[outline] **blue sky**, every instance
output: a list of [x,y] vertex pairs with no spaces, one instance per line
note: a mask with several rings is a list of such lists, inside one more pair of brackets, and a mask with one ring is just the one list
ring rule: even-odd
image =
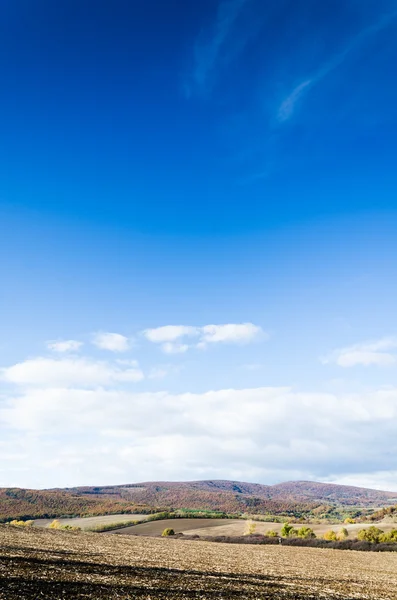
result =
[[0,277],[0,485],[42,487],[168,479],[230,478],[271,483],[291,479],[312,479],[364,485],[397,490],[397,328],[395,310],[397,295],[397,85],[393,74],[397,58],[397,5],[396,1],[264,2],[258,0],[125,2],[19,0],[1,5]]

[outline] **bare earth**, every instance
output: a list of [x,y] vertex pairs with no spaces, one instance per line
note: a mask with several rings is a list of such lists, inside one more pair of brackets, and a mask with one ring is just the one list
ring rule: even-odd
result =
[[[130,527],[124,528],[119,531],[113,531],[112,533],[116,534],[117,533],[125,535],[138,535],[159,536],[165,528],[172,528],[175,533],[190,533],[199,527],[204,531],[209,531],[213,528],[216,529],[220,526],[229,526],[231,525],[235,527],[241,524],[244,529],[245,522],[237,520],[215,519],[165,519],[167,520],[156,521],[145,523]],[[210,532],[208,535],[212,535]]]
[[270,546],[244,546],[155,538],[56,531],[44,529],[24,529],[0,526],[0,599],[36,600],[40,598],[57,599],[66,598],[117,599],[228,599],[233,598],[255,600],[269,599],[282,600],[336,599],[397,600],[397,553],[354,552],[323,549]]
[[[68,525],[80,527],[81,529],[85,530],[104,525],[134,521],[138,521],[146,519],[148,515],[134,514],[118,514],[116,515],[110,515],[93,517],[75,518],[64,518],[56,519],[63,525]],[[52,523],[54,519],[36,519],[33,524],[37,527],[48,527]]]

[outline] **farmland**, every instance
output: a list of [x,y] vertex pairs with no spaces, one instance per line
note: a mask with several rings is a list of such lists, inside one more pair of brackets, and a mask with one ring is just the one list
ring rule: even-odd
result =
[[[112,532],[115,533],[138,535],[156,536],[160,535],[165,528],[172,528],[177,533],[191,533],[191,530],[194,530],[200,527],[205,532],[224,526],[231,525],[236,527],[239,523],[244,527],[245,522],[237,520],[217,519],[167,519],[159,521],[153,521],[148,523],[144,523]],[[203,533],[202,535],[207,535],[207,533]]]
[[[209,536],[243,536],[246,529],[247,523],[243,520],[225,520],[214,523],[202,523],[198,520],[190,520],[186,528],[177,530],[190,535]],[[359,530],[370,527],[370,523],[345,524],[331,525],[328,523],[305,523],[308,527],[312,528],[317,537],[322,537],[325,532],[331,529],[338,531],[342,526],[347,529],[350,537],[355,537]],[[262,534],[270,530],[280,532],[282,525],[277,523],[255,522],[255,533]],[[388,521],[376,522],[376,526],[386,532],[396,529],[396,524]],[[129,529],[123,530],[123,533],[130,533],[142,534],[144,525],[139,525]],[[151,535],[158,535],[161,531],[161,522],[151,523],[147,525],[157,525],[157,530],[153,526]],[[172,527],[176,530],[172,523],[176,522],[168,521],[164,527]]]
[[[78,527],[85,531],[100,529],[111,525],[115,526],[111,533],[129,535],[159,536],[165,528],[171,528],[177,533],[192,535],[218,537],[216,536],[237,537],[246,534],[247,520],[243,519],[209,518],[179,518],[155,520],[125,527],[125,524],[134,521],[144,521],[152,517],[144,514],[138,515],[131,515],[119,514],[94,517],[76,518],[64,518],[58,519],[60,525]],[[372,523],[340,524],[331,525],[327,522],[312,523],[308,522],[304,524],[312,528],[317,537],[322,537],[324,533],[330,529],[338,530],[342,527],[347,529],[350,537],[355,537],[360,529],[369,528]],[[254,521],[255,533],[263,535],[268,531],[280,532],[282,524],[278,523],[259,521]],[[397,528],[395,520],[385,518],[381,521],[377,522],[376,526],[386,532]],[[47,528],[52,524],[53,519],[38,519],[34,521],[35,527],[42,527]]]
[[[109,515],[93,517],[60,518],[58,520],[61,526],[68,525],[81,528],[83,530],[89,530],[106,525],[117,524],[121,525],[126,522],[131,521],[140,521],[146,519],[148,515],[136,514],[131,515],[125,514],[117,514],[115,515]],[[34,521],[35,527],[48,527],[53,521],[53,519],[38,519]]]
[[66,532],[32,528],[28,529],[0,526],[0,600],[47,598],[51,599],[70,598],[115,599],[140,598],[145,600],[164,599],[185,600],[189,599],[238,598],[249,600],[271,598],[278,600],[340,599],[397,600],[397,553],[368,553],[272,546],[246,546],[142,537]]

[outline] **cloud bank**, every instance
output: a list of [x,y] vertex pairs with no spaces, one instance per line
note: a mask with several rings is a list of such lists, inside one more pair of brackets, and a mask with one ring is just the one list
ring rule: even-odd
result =
[[[163,365],[147,364],[144,368],[132,357],[103,356],[91,347],[97,356],[85,356],[69,353],[69,348],[77,350],[68,340],[68,347],[45,356],[34,357],[0,368],[0,450],[3,460],[0,466],[0,477],[6,486],[47,487],[162,479],[228,478],[271,483],[284,480],[297,479],[366,483],[397,491],[394,477],[397,448],[397,386],[369,386],[360,393],[309,391],[297,387],[261,385],[215,389],[194,393],[194,383],[187,379],[190,390],[162,390],[163,379],[170,375],[177,377],[185,365],[176,359]],[[183,355],[190,348],[207,349],[214,345],[237,344],[242,355],[247,351],[245,344],[267,337],[261,327],[250,323],[195,326],[176,325],[144,330],[137,338],[145,340],[144,351],[159,347],[166,353]],[[321,361],[345,368],[353,367],[390,366],[397,364],[397,339],[393,336],[337,349]],[[112,333],[96,338],[98,349],[118,353],[130,348],[130,338]],[[266,377],[256,363],[243,363],[245,371],[255,377]]]
[[[264,387],[210,390],[204,393],[173,393],[166,391],[140,391],[135,387],[145,376],[135,361],[121,360],[111,362],[79,357],[46,358],[41,356],[1,369],[0,378],[9,388],[0,401],[1,452],[10,459],[0,465],[2,478],[8,485],[45,486],[125,482],[153,479],[189,479],[217,477],[269,482],[291,479],[348,480],[352,473],[358,482],[379,476],[385,483],[385,472],[394,472],[397,447],[397,387],[372,389],[362,394],[338,394],[300,391],[290,387]],[[170,367],[149,370],[148,379],[154,381],[165,376]],[[210,334],[223,336],[224,330],[211,330]]]
[[79,386],[85,387],[107,385],[119,382],[134,382],[141,381],[144,377],[142,371],[133,364],[122,365],[80,357],[57,359],[40,357],[28,360],[0,370],[0,380],[19,386],[39,387],[46,386],[66,387]]

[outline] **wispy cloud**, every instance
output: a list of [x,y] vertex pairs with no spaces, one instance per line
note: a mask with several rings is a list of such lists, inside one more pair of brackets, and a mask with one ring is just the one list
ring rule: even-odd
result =
[[323,64],[313,75],[304,79],[304,81],[296,85],[293,90],[281,103],[277,112],[277,120],[281,123],[286,121],[291,118],[298,103],[308,92],[313,86],[317,84],[345,61],[348,55],[362,44],[369,38],[389,26],[393,20],[397,19],[397,10],[382,16],[375,24],[365,28],[355,35],[343,50],[335,55],[328,61]]
[[278,113],[278,121],[282,122],[288,120],[292,115],[294,111],[297,102],[308,89],[313,82],[314,81],[310,79],[298,85],[286,99],[282,103],[279,108]]
[[247,371],[259,371],[263,369],[264,367],[264,365],[259,363],[251,363],[249,364],[243,364],[241,368]]
[[186,344],[181,344],[172,342],[168,342],[163,344],[162,344],[161,348],[165,354],[182,354],[186,353],[189,349],[190,346]]
[[358,366],[376,366],[385,367],[397,365],[397,353],[391,352],[397,349],[397,338],[393,337],[389,337],[374,341],[366,342],[335,350],[329,355],[321,359],[322,364],[328,364],[333,363],[344,368],[348,368]]
[[184,367],[182,365],[164,364],[165,365],[160,365],[151,369],[149,373],[148,378],[153,380],[158,379],[162,379],[170,375],[175,375],[179,373]]
[[[202,31],[196,41],[194,51],[194,66],[191,75],[191,81],[185,84],[186,95],[190,96],[194,88],[202,90],[206,88],[210,75],[218,66],[221,55],[223,60],[227,62],[227,58],[224,52],[224,48],[234,30],[235,24],[244,7],[251,0],[225,0],[219,5],[215,22],[209,30]],[[244,47],[245,44],[240,43],[240,47]]]

